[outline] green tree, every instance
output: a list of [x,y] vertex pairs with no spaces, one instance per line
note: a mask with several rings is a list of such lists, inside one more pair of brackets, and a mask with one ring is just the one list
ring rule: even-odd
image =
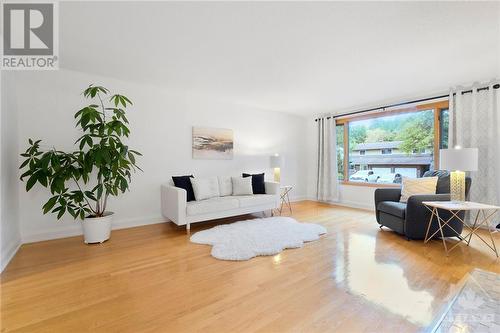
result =
[[398,136],[399,140],[403,141],[400,147],[402,151],[408,154],[413,152],[413,150],[422,151],[433,146],[434,135],[433,112],[431,111],[423,111],[415,115],[411,120],[407,121],[402,130]]
[[363,126],[350,126],[349,129],[349,150],[352,151],[358,143],[362,143],[366,142],[367,135],[367,131],[365,127]]
[[337,155],[338,178],[339,180],[343,180],[344,172],[344,125],[337,125],[336,128],[336,141],[337,145],[336,149]]
[[367,131],[367,135],[366,142],[379,142],[390,141],[394,141],[396,137],[396,133],[380,128],[372,128],[374,129],[370,129]]
[[392,132],[393,133],[400,129],[401,125],[405,118],[405,117],[400,115],[398,116],[391,116],[387,117],[375,118],[370,126],[370,129],[382,129],[388,132]]
[[449,111],[446,109],[441,112],[441,122],[440,120],[441,128],[441,148],[445,149],[448,148],[449,125]]

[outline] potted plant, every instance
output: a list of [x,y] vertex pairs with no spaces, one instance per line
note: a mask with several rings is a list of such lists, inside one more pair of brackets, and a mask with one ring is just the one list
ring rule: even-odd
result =
[[[132,150],[122,142],[122,137],[128,137],[130,133],[124,109],[133,104],[126,96],[118,94],[111,95],[108,100],[109,90],[101,86],[90,85],[83,93],[84,97],[94,102],[75,113],[76,125],[82,130],[83,134],[75,143],[79,149],[71,152],[58,151],[54,148],[44,151],[40,147],[41,140],[36,140],[29,139],[29,147],[21,156],[25,159],[19,168],[24,171],[20,177],[22,181],[26,178],[26,190],[30,191],[33,187],[37,183],[49,189],[52,195],[43,206],[43,214],[50,212],[57,215],[58,220],[67,212],[75,219],[81,219],[85,243],[100,243],[106,241],[110,237],[112,213],[106,210],[109,195],[116,196],[128,190],[131,179],[131,171],[141,170],[136,164],[136,155],[141,155],[138,151]],[[105,101],[109,101],[112,105],[105,105]]]

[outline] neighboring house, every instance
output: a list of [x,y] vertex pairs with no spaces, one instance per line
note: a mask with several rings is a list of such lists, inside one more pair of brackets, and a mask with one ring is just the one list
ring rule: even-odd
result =
[[379,174],[394,173],[399,173],[403,176],[412,177],[420,177],[423,173],[429,169],[433,162],[432,147],[420,152],[415,151],[410,154],[405,153],[399,149],[403,141],[389,141],[387,142],[363,143],[357,144],[350,154],[350,165],[351,173],[356,171],[369,169]]

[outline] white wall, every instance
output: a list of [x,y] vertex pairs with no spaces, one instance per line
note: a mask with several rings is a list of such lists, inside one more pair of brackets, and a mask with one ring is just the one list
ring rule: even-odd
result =
[[345,205],[350,207],[366,209],[375,210],[374,197],[375,187],[362,186],[348,185],[340,185],[340,204]]
[[[285,164],[282,170],[282,183],[294,185],[293,195],[295,199],[306,196],[304,129],[305,118],[287,114],[260,110],[213,100],[201,96],[173,94],[160,87],[142,85],[66,70],[10,73],[7,84],[12,85],[17,94],[19,133],[19,151],[26,148],[28,138],[40,138],[45,148],[54,146],[60,149],[70,149],[80,133],[74,126],[73,114],[86,103],[80,92],[91,83],[103,85],[115,92],[126,94],[135,103],[128,114],[132,136],[127,144],[144,154],[139,163],[144,172],[135,174],[128,193],[110,200],[109,209],[115,212],[115,228],[163,221],[160,211],[159,189],[161,183],[165,182],[173,175],[193,174],[199,176],[226,174],[236,175],[242,172],[254,172],[265,171],[268,178],[272,178],[272,171],[269,166],[269,156],[277,151],[285,157]],[[19,215],[23,242],[28,242],[80,234],[80,226],[70,218],[64,218],[58,222],[53,215],[42,215],[41,207],[48,197],[48,190],[39,187],[26,194],[24,190],[24,183],[18,182],[21,208]],[[192,160],[191,155],[191,126],[206,126],[234,129],[234,160]]]
[[14,99],[8,97],[13,95],[13,87],[6,83],[3,74],[1,80],[1,115],[0,120],[1,126],[0,144],[1,148],[0,153],[0,185],[1,189],[0,194],[0,216],[1,220],[0,227],[0,271],[2,271],[16,252],[21,243],[20,229],[19,225],[18,192],[18,170],[17,157],[18,153],[17,130],[18,125],[16,107]]

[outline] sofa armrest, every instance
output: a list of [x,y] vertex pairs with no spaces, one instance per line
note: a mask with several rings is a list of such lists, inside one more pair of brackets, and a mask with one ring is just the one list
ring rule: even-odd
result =
[[265,181],[265,190],[266,194],[270,194],[279,195],[280,183],[276,182]]
[[163,184],[161,187],[161,202],[162,212],[163,216],[167,218],[172,221],[178,225],[182,225],[186,224],[186,213],[187,195],[187,191],[183,189],[173,186],[169,184]]

